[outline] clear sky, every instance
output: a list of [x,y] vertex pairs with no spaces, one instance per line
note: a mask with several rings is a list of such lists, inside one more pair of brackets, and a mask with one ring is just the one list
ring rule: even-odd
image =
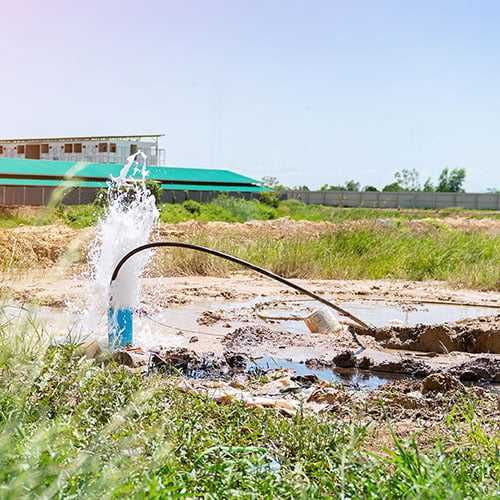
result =
[[407,1],[177,0],[99,0],[1,0],[0,137],[164,132],[168,165],[230,168],[254,177],[275,176],[287,185],[341,183],[350,178],[379,186],[390,182],[395,171],[404,168],[417,168],[424,177],[436,177],[444,166],[467,168],[467,190],[478,191],[500,186],[500,1]]

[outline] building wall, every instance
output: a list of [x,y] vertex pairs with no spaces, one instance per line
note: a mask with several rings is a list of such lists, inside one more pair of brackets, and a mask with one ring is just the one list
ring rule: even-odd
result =
[[296,199],[308,204],[320,204],[329,206],[346,207],[389,208],[398,208],[435,209],[456,207],[470,209],[500,210],[500,193],[459,193],[405,192],[348,192],[326,191],[289,191],[285,194],[287,199]]
[[[57,188],[44,186],[22,186],[0,185],[0,206],[21,206],[25,205],[34,206],[45,206],[50,203],[54,192]],[[190,199],[202,202],[209,202],[221,193],[217,191],[192,191],[162,190],[161,201],[164,203],[181,203],[186,200]],[[99,189],[95,188],[75,188],[68,192],[63,199],[63,203],[68,205],[85,204],[89,204],[93,202]],[[258,197],[259,193],[243,193],[236,192],[227,194],[248,199],[252,199]]]
[[23,144],[13,144],[0,142],[0,158],[40,159],[44,160],[77,161],[84,161],[100,163],[124,163],[129,155],[139,150],[143,151],[148,156],[148,164],[153,165],[157,165],[161,164],[161,158],[158,158],[156,152],[156,144],[152,142],[148,142],[121,140],[112,140],[108,141],[75,141],[66,143],[59,141],[40,143],[31,142]]

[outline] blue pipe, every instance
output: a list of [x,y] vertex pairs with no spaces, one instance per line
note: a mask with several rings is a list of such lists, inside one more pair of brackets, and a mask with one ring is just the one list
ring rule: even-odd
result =
[[129,308],[122,308],[115,310],[112,306],[108,310],[108,343],[110,351],[119,348],[123,348],[133,344],[133,310]]

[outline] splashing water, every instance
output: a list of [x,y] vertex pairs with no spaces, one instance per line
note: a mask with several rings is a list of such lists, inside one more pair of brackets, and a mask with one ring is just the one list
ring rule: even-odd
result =
[[91,269],[90,276],[89,302],[82,322],[88,332],[96,332],[99,323],[106,314],[111,301],[114,308],[136,308],[139,300],[139,278],[143,272],[150,258],[150,252],[142,252],[127,261],[110,290],[110,281],[113,270],[121,258],[135,247],[148,243],[152,232],[159,218],[159,214],[154,197],[147,188],[145,183],[148,173],[146,166],[146,157],[141,151],[128,158],[118,177],[108,182],[108,210],[97,226],[97,234],[89,256]]

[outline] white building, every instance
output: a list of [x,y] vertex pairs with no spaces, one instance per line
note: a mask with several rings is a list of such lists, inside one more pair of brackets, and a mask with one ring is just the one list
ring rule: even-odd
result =
[[96,163],[118,163],[123,164],[128,156],[140,150],[148,156],[148,165],[165,165],[165,150],[159,148],[159,139],[162,134],[146,134],[144,135],[116,136],[61,137],[45,138],[38,138],[0,139],[0,158],[12,158],[63,161],[86,161]]

